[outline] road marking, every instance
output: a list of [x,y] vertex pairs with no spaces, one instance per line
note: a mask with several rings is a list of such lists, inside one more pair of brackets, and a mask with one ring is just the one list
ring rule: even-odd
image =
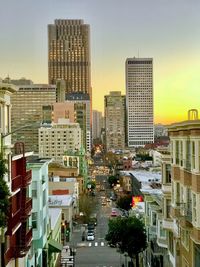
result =
[[98,242],[95,242],[95,246],[98,246]]
[[89,243],[89,247],[93,246],[92,245],[92,243]]
[[104,242],[101,242],[101,246],[104,246]]

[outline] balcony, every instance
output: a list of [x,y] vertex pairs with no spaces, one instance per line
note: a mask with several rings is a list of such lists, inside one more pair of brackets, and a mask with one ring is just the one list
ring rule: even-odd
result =
[[32,238],[32,227],[27,233],[25,230],[25,234],[23,233],[24,229],[22,229],[22,231],[21,238],[19,242],[19,247],[18,245],[15,249],[15,257],[17,258],[24,257],[27,253],[29,250],[31,246]]
[[21,223],[21,210],[19,209],[20,210],[16,211],[13,215],[12,212],[10,212],[8,220],[8,228],[6,234],[7,235],[13,235],[16,230],[20,227]]
[[26,198],[25,202],[25,206],[21,208],[21,219],[23,222],[27,220],[27,218],[31,215],[32,207],[32,199],[30,198]]
[[4,256],[5,262],[5,266],[7,266],[8,262],[12,259],[14,258],[14,250],[11,246],[5,253]]
[[27,171],[25,176],[23,177],[22,182],[22,186],[25,187],[26,187],[31,184],[32,177],[32,173],[30,169],[29,171]]
[[11,184],[12,187],[11,188],[13,192],[14,192],[21,188],[22,184],[22,176],[20,175],[17,176],[12,179],[12,186]]

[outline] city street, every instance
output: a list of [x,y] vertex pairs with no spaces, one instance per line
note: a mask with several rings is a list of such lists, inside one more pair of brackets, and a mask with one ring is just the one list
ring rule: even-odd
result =
[[121,254],[117,252],[115,248],[110,248],[107,244],[105,240],[105,236],[107,232],[107,225],[113,203],[111,202],[106,202],[106,206],[102,206],[101,201],[102,197],[106,196],[109,193],[106,184],[105,180],[107,177],[102,175],[97,177],[97,182],[101,182],[100,183],[102,191],[97,192],[96,197],[98,200],[96,211],[97,215],[98,223],[95,230],[95,241],[82,241],[82,233],[85,229],[86,226],[80,225],[76,226],[73,233],[72,240],[70,244],[71,247],[76,249],[75,266],[82,267],[119,267],[122,265],[124,258]]

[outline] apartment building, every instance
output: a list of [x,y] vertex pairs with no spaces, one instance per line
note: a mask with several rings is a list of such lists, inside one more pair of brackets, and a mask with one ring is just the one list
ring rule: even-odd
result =
[[[196,110],[190,110],[188,120],[186,121],[175,123],[169,126],[168,129],[171,145],[172,174],[171,195],[171,203],[169,198],[168,207],[168,211],[171,204],[170,214],[174,224],[169,236],[169,255],[172,266],[190,267],[191,266],[195,267],[200,266],[200,206],[199,208],[200,200],[200,121]],[[194,115],[194,117],[190,116],[190,115]]]
[[[11,151],[11,100],[11,95],[17,91],[17,87],[11,84],[3,82],[5,83],[0,83],[0,116],[1,148],[2,158],[6,160],[6,166],[8,170],[5,174],[3,178],[9,188],[10,194],[10,207],[8,216],[7,227],[5,225],[1,225],[0,238],[1,239],[0,246],[0,266],[8,266],[8,267],[16,265],[24,267],[26,263],[26,258],[32,242],[32,230],[30,221],[30,217],[32,206],[32,202],[29,193],[29,188],[31,181],[31,173],[26,170],[26,162],[24,146],[21,142],[16,144],[14,148],[15,155],[12,156]],[[1,192],[1,199],[3,195]]]
[[48,125],[44,126],[39,129],[39,153],[40,157],[52,158],[55,162],[63,163],[63,160],[64,152],[68,150],[79,150],[81,147],[81,131],[80,127],[78,123],[70,123],[68,119],[60,119],[59,118],[58,123],[53,123],[52,125]]

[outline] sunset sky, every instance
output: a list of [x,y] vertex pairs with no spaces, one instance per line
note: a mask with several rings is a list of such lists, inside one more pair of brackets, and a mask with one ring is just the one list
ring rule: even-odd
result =
[[1,0],[0,4],[0,77],[4,78],[8,75],[14,79],[25,77],[36,83],[47,83],[48,79],[47,42],[47,25],[53,23],[55,19],[83,19],[85,23],[90,24],[91,34],[91,53],[93,100],[93,109],[103,111],[103,97],[111,91],[121,90],[125,95],[125,60],[129,57],[153,57],[154,63],[154,92],[155,122],[168,123],[187,119],[187,109],[199,108],[200,102],[200,0],[194,0],[19,0]]

